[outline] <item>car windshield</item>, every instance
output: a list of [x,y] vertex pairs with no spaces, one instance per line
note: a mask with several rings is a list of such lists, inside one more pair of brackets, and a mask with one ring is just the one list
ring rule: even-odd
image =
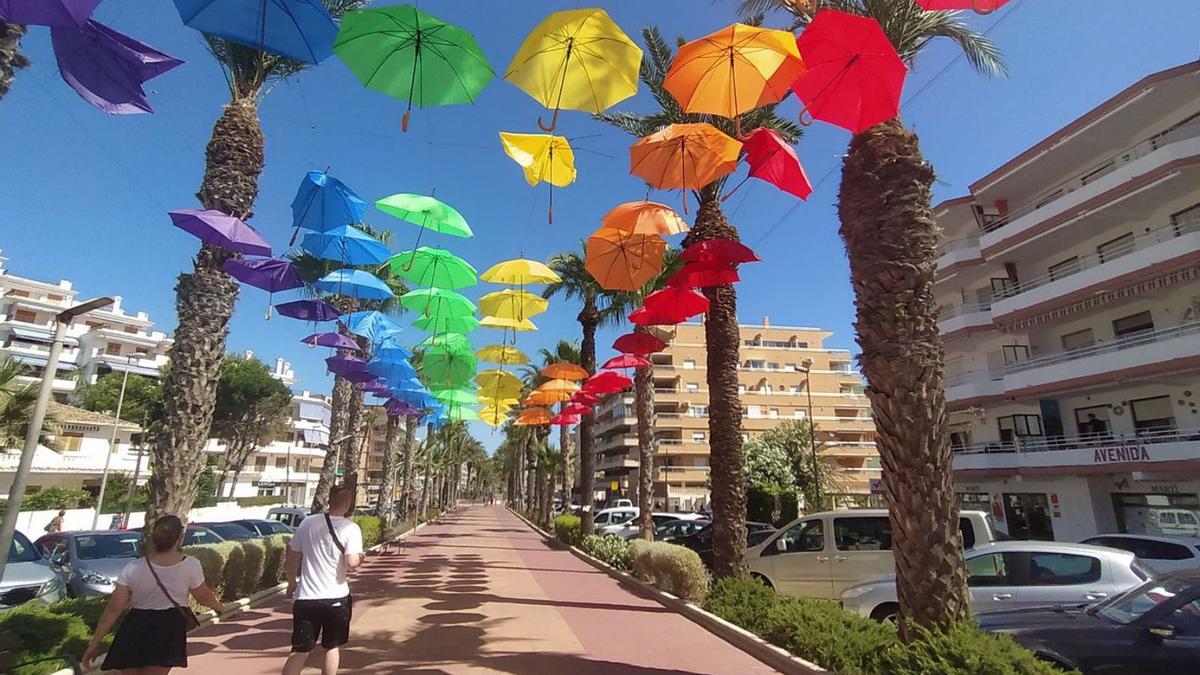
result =
[[75,539],[78,559],[132,558],[137,556],[139,549],[141,537],[141,532],[120,532],[109,534],[97,534],[77,535]]
[[21,532],[14,532],[8,558],[9,563],[35,562],[41,559],[29,540]]
[[238,540],[254,538],[257,534],[246,527],[236,523],[210,523],[203,526],[214,531],[226,539]]
[[1169,600],[1179,593],[1187,590],[1188,583],[1183,580],[1168,577],[1159,579],[1154,579],[1093,607],[1091,611],[1103,617],[1120,624],[1129,624],[1161,603]]

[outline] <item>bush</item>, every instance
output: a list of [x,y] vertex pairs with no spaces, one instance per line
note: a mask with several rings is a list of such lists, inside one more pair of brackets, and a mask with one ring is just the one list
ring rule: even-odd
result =
[[82,489],[72,489],[60,487],[50,487],[25,497],[22,502],[21,509],[27,511],[86,508],[94,506],[94,496]]
[[[68,662],[59,657],[65,655],[76,658],[81,655],[90,640],[92,631],[83,617],[70,613],[53,611],[50,607],[38,602],[31,602],[0,614],[0,635],[12,666],[11,670],[5,670],[15,675],[48,675],[69,666]],[[105,646],[111,643],[111,633],[105,640]]]
[[240,543],[245,556],[242,578],[237,593],[237,597],[248,597],[259,590],[265,567],[266,546],[263,540],[247,540]]
[[749,486],[746,492],[747,500],[747,519],[760,522],[770,522],[777,526],[790,522],[798,516],[798,501],[795,493],[786,493],[779,496],[780,506],[780,517],[776,520],[772,521],[772,515],[775,508],[775,496],[755,486]]
[[885,651],[899,642],[894,627],[846,612],[832,601],[803,598],[783,598],[770,609],[766,618],[766,629],[762,636],[769,641],[803,658],[814,662],[829,670],[847,675],[883,672],[881,666]]
[[914,627],[916,638],[913,642],[887,651],[884,667],[890,675],[922,675],[926,673],[1001,673],[1017,675],[1048,675],[1059,671],[1020,646],[1007,635],[996,635],[984,633],[971,622],[963,621],[943,632],[931,631],[919,626]]
[[585,535],[578,546],[586,553],[617,569],[627,571],[631,570],[631,551],[629,542],[615,535],[600,536],[596,535]]
[[422,522],[430,522],[436,519],[439,515],[439,511],[435,508],[428,508],[424,514]]
[[264,558],[262,574],[260,581],[260,588],[266,588],[278,584],[284,578],[284,565],[288,543],[291,535],[280,534],[267,537],[262,540],[264,547]]
[[363,544],[364,549],[368,549],[377,545],[381,542],[382,530],[382,522],[381,518],[374,516],[353,516],[352,521],[359,525],[362,532]]
[[579,546],[581,539],[581,518],[568,514],[564,514],[555,518],[553,523],[556,537],[559,541],[569,546]]
[[704,609],[751,632],[758,634],[764,633],[767,625],[766,619],[772,607],[779,602],[780,598],[776,592],[756,579],[748,576],[722,578],[714,582],[704,603]]
[[184,547],[183,552],[187,555],[195,557],[200,563],[203,571],[206,584],[217,598],[223,597],[225,589],[225,570],[227,561],[231,552],[240,545],[235,542],[223,542],[218,544],[197,545]]
[[650,542],[638,539],[634,541],[631,546],[632,572],[636,577],[653,585],[659,589],[691,602],[701,602],[707,591],[709,579],[708,573],[697,553],[689,548],[663,542]]
[[242,585],[246,574],[247,556],[243,545],[239,542],[225,542],[220,544],[229,546],[228,552],[225,557],[225,563],[222,572],[222,585],[223,591],[219,597],[227,602],[239,599],[241,595]]
[[242,507],[248,507],[266,505],[283,504],[286,500],[285,496],[281,495],[265,495],[259,496],[236,498],[236,503]]

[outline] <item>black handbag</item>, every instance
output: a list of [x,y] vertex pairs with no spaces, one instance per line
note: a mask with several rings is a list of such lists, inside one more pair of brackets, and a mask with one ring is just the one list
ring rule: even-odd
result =
[[183,616],[185,621],[186,631],[190,632],[195,629],[200,627],[200,622],[195,613],[190,607],[180,605],[170,594],[158,576],[148,558],[146,558],[147,565],[158,586],[164,595]]

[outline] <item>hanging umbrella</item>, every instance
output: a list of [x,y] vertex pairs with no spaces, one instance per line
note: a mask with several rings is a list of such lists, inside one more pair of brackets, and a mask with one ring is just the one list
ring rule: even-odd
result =
[[638,290],[661,271],[666,247],[665,241],[656,235],[632,234],[622,231],[602,228],[591,235],[587,240],[585,267],[601,287],[608,290]]
[[560,414],[553,417],[550,421],[550,425],[557,426],[569,426],[579,424],[581,418],[577,415]]
[[365,86],[409,103],[402,120],[402,130],[407,132],[412,106],[429,107],[473,102],[495,74],[473,36],[462,28],[445,22],[409,4],[350,11],[344,15],[332,49]]
[[[732,172],[736,167],[743,144],[710,125],[705,123],[671,124],[634,143],[630,148],[630,172],[659,189],[698,189]],[[686,191],[683,211],[687,213]]]
[[417,312],[426,317],[440,316],[445,317],[462,317],[473,316],[476,311],[476,307],[471,301],[461,294],[456,292],[439,288],[425,288],[411,291],[400,296],[399,302],[402,306],[411,311]]
[[588,415],[594,413],[594,407],[580,403],[574,402],[566,405],[561,409],[560,414],[563,415]]
[[417,407],[406,401],[392,397],[385,405],[385,410],[388,416],[408,416],[419,415],[423,409]]
[[449,409],[446,413],[449,420],[457,422],[474,421],[479,420],[479,415],[473,408],[461,406],[456,404]]
[[667,281],[667,285],[675,287],[704,288],[725,285],[739,282],[740,280],[737,270],[728,264],[716,263],[688,262],[679,268]]
[[321,300],[299,300],[281,304],[275,307],[280,315],[306,321],[318,322],[331,321],[342,315],[336,308]]
[[898,115],[902,90],[907,70],[888,37],[875,19],[829,9],[819,11],[797,39],[797,44],[808,70],[792,83],[792,88],[806,107],[800,116],[803,124],[806,113],[812,117],[846,129],[856,134]]
[[661,309],[651,309],[647,307],[642,307],[628,314],[628,320],[633,324],[637,326],[665,326],[669,325],[673,326],[687,320],[687,317],[673,311]]
[[484,295],[479,300],[479,306],[482,314],[493,317],[520,320],[541,314],[548,308],[549,301],[529,291],[506,289]]
[[463,384],[469,381],[476,371],[476,360],[473,354],[468,350],[462,350],[446,347],[430,347],[424,354],[422,358],[422,372],[429,382],[435,383],[446,386],[455,386]]
[[645,308],[655,311],[667,312],[687,318],[706,313],[709,308],[709,301],[703,294],[691,289],[674,287],[676,288],[665,288],[654,292],[647,296],[644,301]]
[[515,424],[520,425],[549,425],[551,418],[551,414],[549,410],[543,407],[528,407],[520,412]]
[[385,398],[389,396],[388,391],[389,391],[387,383],[377,378],[360,385],[359,389],[364,392],[373,394]]
[[442,335],[431,335],[416,345],[420,348],[437,348],[468,353],[473,352],[473,347],[466,336],[459,334],[446,334]]
[[553,223],[553,187],[566,187],[575,181],[574,153],[566,138],[552,135],[523,134],[500,132],[501,143],[505,153],[519,165],[523,167],[526,181],[532,186],[536,186],[539,182],[547,182],[551,186],[549,193],[548,222]]
[[351,269],[342,269],[333,271],[312,284],[315,289],[324,293],[363,300],[377,301],[390,299],[395,295],[383,281],[363,270]]
[[[419,226],[422,234],[426,229],[439,233],[462,238],[472,238],[473,233],[462,215],[452,207],[430,196],[405,193],[400,193],[378,200],[375,205],[377,209],[402,220]],[[417,241],[419,244],[420,236],[419,232]]]
[[751,249],[737,241],[726,239],[711,239],[694,244],[685,248],[679,255],[679,259],[690,262],[694,262],[723,265],[729,265],[762,261]]
[[225,39],[257,49],[316,65],[332,54],[332,45],[337,34],[337,27],[321,0],[175,0],[175,4],[184,24],[203,33]]
[[321,232],[307,233],[301,241],[301,248],[320,259],[336,261],[346,265],[363,265],[382,264],[387,261],[391,254],[383,243],[361,230],[349,225],[343,225]]
[[274,292],[300,288],[304,284],[289,261],[268,258],[266,259],[229,259],[222,264],[222,270],[241,282],[268,292],[269,296],[266,318],[270,318]]
[[689,231],[689,227],[677,213],[665,205],[649,201],[634,201],[620,204],[612,209],[602,219],[603,228],[639,234],[676,235]]
[[420,318],[413,322],[413,326],[419,330],[432,333],[453,333],[464,334],[472,332],[479,326],[479,320],[469,316],[448,316],[437,315]]
[[558,283],[562,280],[556,273],[543,263],[537,261],[525,259],[514,259],[498,263],[479,276],[483,281],[491,283],[522,286],[536,284]]
[[375,341],[372,347],[372,356],[377,359],[384,360],[392,360],[396,361],[403,360],[407,361],[413,357],[412,352],[401,344],[399,334],[395,333],[383,337]]
[[571,395],[564,392],[556,392],[535,390],[521,400],[524,405],[551,405],[562,402],[569,399]]
[[353,375],[367,372],[367,361],[363,358],[350,355],[336,355],[325,359],[329,372],[339,376]]
[[258,232],[236,217],[214,210],[187,209],[167,212],[175,226],[195,236],[205,243],[233,252],[251,255],[271,256],[270,246]]
[[579,365],[568,362],[557,362],[548,365],[541,369],[540,374],[548,378],[562,380],[581,380],[586,379],[589,375],[587,371]]
[[929,11],[952,10],[973,10],[980,14],[990,14],[1006,4],[1010,0],[915,0],[922,9]]
[[[547,380],[539,386],[534,391],[547,392],[563,395],[562,400],[566,400],[572,394],[580,389],[580,385],[570,380],[558,378]],[[586,371],[584,377],[587,378]]]
[[93,20],[89,20],[81,27],[55,27],[51,29],[51,38],[61,78],[85,101],[110,115],[125,115],[154,112],[142,87],[144,82],[180,65],[184,62]]
[[339,180],[322,171],[310,171],[305,176],[291,204],[294,228],[323,232],[342,226],[362,223],[367,204],[355,192]]
[[790,84],[805,71],[805,65],[797,49],[794,36],[789,32],[735,23],[714,33],[680,46],[663,82],[664,87],[687,113],[711,114],[733,119],[755,108],[781,101],[788,93]]
[[629,354],[622,354],[609,359],[601,366],[604,369],[621,369],[645,367],[652,367],[653,364],[649,361],[642,357]]
[[572,395],[569,401],[579,403],[590,406],[593,406],[601,400],[601,396],[581,389],[580,391]]
[[478,398],[474,390],[455,388],[446,388],[444,389],[436,389],[430,390],[433,396],[444,403],[456,405],[472,405],[477,404]]
[[548,16],[527,36],[507,69],[505,79],[520,88],[545,107],[554,110],[549,125],[545,125],[539,117],[538,124],[544,132],[554,131],[560,109],[577,110],[598,113],[636,93],[643,51],[617,26],[603,9],[578,9],[557,12]]
[[94,10],[101,0],[0,0],[0,20],[19,25],[31,25],[48,26],[52,28],[79,28],[86,24]]
[[475,378],[475,382],[479,385],[481,392],[492,398],[509,398],[519,395],[523,386],[522,381],[515,375],[507,371],[496,369],[480,371]]
[[519,399],[514,397],[504,398],[493,398],[486,396],[481,393],[478,398],[480,405],[485,407],[508,412],[519,404]]
[[497,408],[493,406],[485,406],[478,411],[478,416],[480,420],[492,427],[498,427],[504,424],[508,419],[510,415],[509,409],[505,408]]
[[404,360],[381,359],[377,357],[366,363],[367,371],[386,381],[401,381],[417,377],[418,373],[411,364]]
[[584,389],[589,392],[595,394],[607,394],[616,393],[633,386],[633,380],[626,376],[612,371],[603,371],[594,375],[585,382]]
[[504,345],[488,345],[479,349],[475,354],[479,360],[504,365],[518,365],[526,363],[530,360],[525,354],[515,347]]
[[611,346],[620,353],[642,356],[661,351],[667,347],[666,343],[647,333],[631,333],[620,336]]
[[779,189],[794,195],[803,200],[813,193],[813,188],[799,159],[794,148],[776,131],[764,128],[756,128],[744,141],[744,148],[749,169],[748,177],[721,199],[726,200],[750,177],[758,178],[774,185]]
[[302,343],[314,348],[318,346],[355,351],[360,351],[359,345],[351,338],[336,332],[326,332],[322,333],[315,333],[306,337],[301,340]]
[[528,319],[514,319],[490,316],[486,316],[480,319],[479,327],[521,331],[534,331],[538,330],[537,326]]
[[421,247],[414,250],[401,252],[390,259],[389,263],[392,273],[419,286],[447,289],[457,289],[476,285],[478,281],[478,274],[476,269],[463,259],[444,249],[427,247]]
[[341,322],[351,334],[364,337],[372,343],[379,343],[386,338],[403,332],[403,327],[392,318],[378,311],[357,311],[346,315]]

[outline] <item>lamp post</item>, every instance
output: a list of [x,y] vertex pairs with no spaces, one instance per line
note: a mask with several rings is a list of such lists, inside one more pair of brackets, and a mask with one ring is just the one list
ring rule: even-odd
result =
[[99,491],[91,529],[96,530],[106,491],[111,460],[117,449],[116,438],[120,423],[120,417],[123,405],[129,373],[129,368],[132,364],[133,356],[127,356],[127,367],[123,374],[117,406],[113,418],[113,427],[110,437],[109,450],[106,454],[101,483]]
[[40,384],[35,406],[30,417],[20,461],[13,478],[0,533],[0,580],[2,580],[12,542],[19,513],[33,460],[43,428],[46,413],[52,393],[53,383],[68,327],[79,316],[91,311],[109,306],[115,302],[113,298],[105,296],[87,301],[58,313],[55,318],[55,332]]
[[813,476],[813,496],[814,505],[819,504],[821,491],[819,462],[815,434],[815,421],[813,417],[813,410],[811,392],[811,383],[813,359],[802,359],[800,370],[806,374],[805,386],[807,397],[807,408]]

